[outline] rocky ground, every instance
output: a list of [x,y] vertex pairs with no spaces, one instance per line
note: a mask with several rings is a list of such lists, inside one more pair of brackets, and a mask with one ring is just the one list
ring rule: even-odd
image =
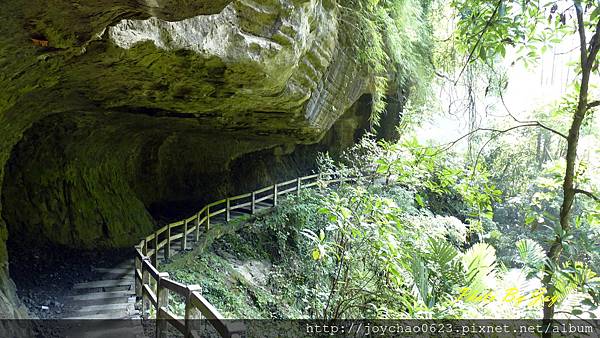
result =
[[100,275],[92,267],[110,267],[133,255],[132,250],[127,249],[104,251],[84,251],[58,247],[49,247],[47,248],[31,248],[27,251],[21,250],[16,252],[27,252],[27,255],[10,255],[10,273],[17,286],[17,293],[19,297],[27,307],[31,316],[43,319],[61,319],[68,310],[65,306],[67,296],[71,295],[71,288],[73,284],[92,280]]

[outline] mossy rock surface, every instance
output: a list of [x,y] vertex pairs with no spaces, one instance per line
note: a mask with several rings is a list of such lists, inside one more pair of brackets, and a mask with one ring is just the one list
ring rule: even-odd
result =
[[5,250],[6,237],[40,244],[47,242],[80,248],[128,247],[159,224],[193,213],[207,202],[297,176],[313,169],[317,151],[338,151],[354,141],[367,128],[370,111],[369,76],[357,63],[338,31],[339,12],[336,1],[276,0],[263,1],[239,0],[190,1],[186,0],[126,1],[17,0],[0,2],[0,155],[0,179],[2,183],[0,210],[0,291],[13,308],[18,308],[6,269],[9,254],[27,254]]

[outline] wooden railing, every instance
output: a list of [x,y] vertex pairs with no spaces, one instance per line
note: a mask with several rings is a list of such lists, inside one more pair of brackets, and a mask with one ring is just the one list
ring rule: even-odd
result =
[[[198,337],[197,319],[207,320],[222,337],[240,338],[244,332],[244,327],[240,322],[226,321],[216,308],[209,303],[202,295],[202,291],[200,285],[187,285],[171,280],[167,272],[160,272],[158,268],[158,258],[161,248],[165,259],[169,259],[172,245],[177,241],[181,252],[185,251],[188,247],[188,236],[194,233],[194,241],[199,242],[200,232],[209,230],[211,226],[211,218],[223,214],[226,222],[230,220],[232,211],[237,210],[251,214],[256,212],[258,203],[265,202],[272,206],[277,206],[280,197],[293,192],[299,193],[303,189],[312,187],[318,184],[319,174],[314,174],[272,185],[249,193],[223,199],[206,205],[191,217],[164,226],[142,240],[135,248],[136,252],[135,263],[135,286],[136,296],[142,299],[141,312],[143,317],[147,319],[152,311],[157,324],[156,331],[158,337],[165,337],[169,324],[187,337]],[[185,300],[185,313],[184,318],[180,318],[169,310],[170,294],[176,294]],[[329,180],[333,182],[340,180]]]

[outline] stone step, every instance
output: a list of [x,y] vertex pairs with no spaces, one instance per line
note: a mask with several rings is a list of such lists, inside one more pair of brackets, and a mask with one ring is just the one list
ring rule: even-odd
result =
[[135,294],[130,291],[113,291],[111,292],[97,292],[89,293],[78,295],[70,296],[71,300],[81,301],[94,300],[98,300],[116,298],[127,299]]
[[124,275],[129,273],[133,273],[133,269],[125,268],[93,268],[93,270],[94,270],[101,273],[110,274],[119,274]]
[[123,303],[106,304],[96,305],[86,305],[74,311],[78,313],[91,312],[95,312],[100,313],[109,311],[124,310],[133,309],[134,306],[135,305],[129,302]]
[[69,303],[70,311],[65,312],[66,315],[73,311],[81,307],[88,306],[95,306],[112,304],[116,304],[129,303],[135,305],[136,300],[136,296],[132,296],[128,298],[123,297],[109,298],[102,298],[90,300],[74,300]]
[[140,338],[148,337],[144,334],[140,319],[112,320],[101,320],[106,318],[99,318],[96,320],[85,320],[86,318],[73,317],[76,319],[85,319],[83,320],[73,321],[73,326],[67,331],[65,337],[82,338],[80,337],[91,338],[111,338],[115,337]]
[[69,305],[72,309],[81,306],[95,305],[112,304],[116,304],[120,303],[127,302],[135,303],[136,298],[133,295],[132,297],[127,299],[119,297],[115,298],[102,298],[91,300],[74,300],[69,303]]
[[72,314],[69,318],[81,318],[98,319],[102,318],[96,318],[102,315],[108,316],[112,316],[116,314],[119,317],[115,319],[130,318],[140,315],[139,311],[134,308],[134,304],[130,304],[130,306],[125,308],[119,309],[113,309],[89,311],[78,310],[72,313]]
[[64,319],[75,320],[81,320],[102,319],[125,319],[129,318],[129,314],[125,311],[114,311],[111,313],[105,313],[89,315],[81,316],[68,317]]
[[131,286],[133,282],[133,279],[116,279],[112,280],[102,280],[75,284],[72,288],[76,290],[81,289],[107,288],[111,287],[124,286]]
[[114,270],[114,268],[123,269],[133,269],[134,265],[134,259],[130,259],[120,263],[116,266],[113,267]]

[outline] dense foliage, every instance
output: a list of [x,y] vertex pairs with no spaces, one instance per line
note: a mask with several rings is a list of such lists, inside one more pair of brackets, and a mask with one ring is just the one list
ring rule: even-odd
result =
[[[542,307],[544,294],[539,283],[546,256],[546,246],[525,221],[525,213],[514,218],[502,206],[509,195],[502,193],[498,184],[507,185],[482,168],[489,165],[485,160],[475,169],[458,160],[456,155],[418,144],[413,138],[396,144],[365,139],[336,162],[325,155],[321,160],[323,176],[319,187],[288,198],[273,212],[259,217],[250,223],[217,239],[205,252],[196,252],[194,258],[184,257],[167,267],[181,280],[202,285],[205,296],[228,316],[240,318],[314,318],[333,319],[356,318],[526,318],[537,317]],[[588,259],[598,259],[598,250],[573,241],[574,253],[590,249],[584,260],[575,257],[562,263],[559,291],[555,301],[562,311],[593,314],[597,300],[593,291],[600,281],[597,269]],[[599,234],[598,224],[582,222],[580,231]]]
[[[561,188],[558,194],[561,198],[555,218],[550,217],[551,241],[544,266],[544,275],[542,281],[545,291],[543,318],[548,325],[555,316],[555,303],[549,300],[560,296],[565,290],[563,277],[580,268],[586,270],[585,266],[571,263],[563,267],[563,261],[572,257],[572,247],[581,244],[574,234],[583,222],[577,217],[575,208],[579,195],[589,197],[596,202],[600,200],[586,181],[581,179],[582,173],[586,172],[587,166],[579,157],[582,134],[593,116],[594,108],[599,102],[593,98],[594,76],[598,74],[597,56],[600,50],[600,8],[597,1],[559,0],[513,2],[478,0],[458,0],[451,3],[457,14],[456,42],[466,56],[466,64],[476,61],[485,64],[494,69],[496,60],[506,58],[506,45],[517,48],[515,62],[522,61],[526,64],[531,61],[537,61],[544,52],[570,38],[576,38],[577,58],[569,65],[577,75],[573,84],[573,94],[565,96],[563,105],[556,105],[556,111],[568,120],[568,131],[564,132],[559,128],[553,128],[538,120],[523,121],[508,113],[517,125],[501,131],[497,130],[490,140],[507,131],[526,127],[541,128],[563,138],[566,142],[561,153],[559,165],[564,165],[561,177]],[[538,205],[538,209],[547,209],[545,215],[551,215],[552,205]],[[589,294],[597,300],[597,286],[593,286]],[[531,215],[528,219],[529,223],[536,217]],[[462,75],[464,66],[458,76]]]
[[410,98],[415,106],[424,105],[429,93],[431,73],[432,32],[429,13],[432,0],[350,0],[339,3],[341,15],[340,21],[342,40],[347,41],[358,63],[366,68],[371,76],[370,80],[373,94],[373,100],[371,121],[373,125],[378,125],[381,116],[385,111],[387,99],[403,100]]

